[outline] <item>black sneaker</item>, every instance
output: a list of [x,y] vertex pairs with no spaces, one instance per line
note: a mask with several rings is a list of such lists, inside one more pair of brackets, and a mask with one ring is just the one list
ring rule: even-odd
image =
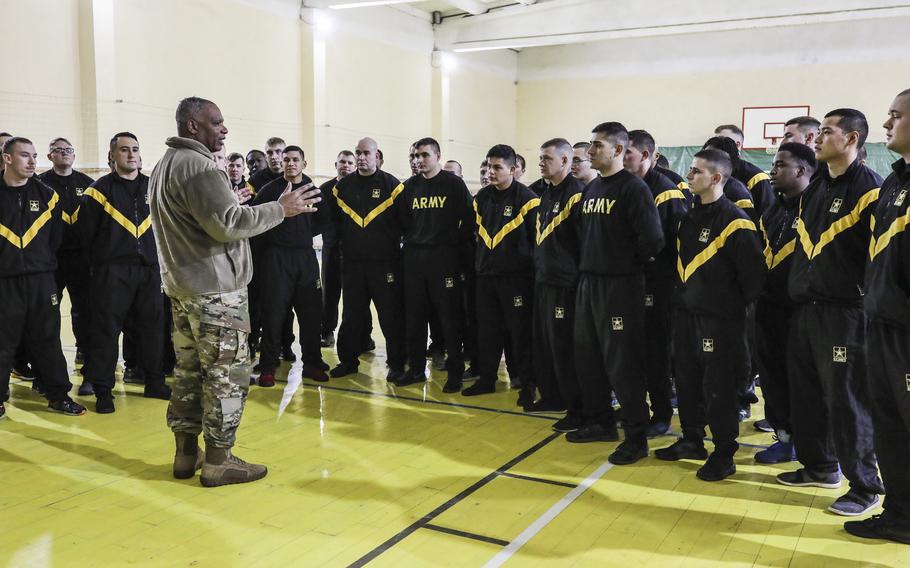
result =
[[696,472],[696,476],[703,481],[720,481],[732,475],[736,472],[736,467],[731,456],[722,456],[714,452],[707,459],[704,465]]
[[48,403],[48,409],[51,411],[61,413],[68,416],[80,416],[86,413],[85,407],[75,402],[68,397],[58,401],[52,401]]
[[327,334],[322,336],[320,344],[322,348],[330,348],[334,346],[336,342],[334,332],[330,332]]
[[284,346],[281,351],[281,359],[287,362],[292,363],[297,361],[297,358],[291,346]]
[[480,377],[479,373],[473,366],[469,366],[464,372],[462,378],[463,382],[469,382],[478,380]]
[[544,399],[541,399],[524,407],[524,411],[531,414],[540,413],[563,413],[567,411],[565,405],[553,403]]
[[873,539],[888,540],[904,544],[910,544],[910,521],[901,521],[894,519],[893,515],[889,515],[887,510],[882,515],[873,515],[872,517],[859,521],[848,521],[844,523],[844,529],[851,535],[862,538]]
[[170,387],[165,384],[163,385],[146,385],[143,395],[146,398],[150,398],[164,400],[170,400],[172,392]]
[[744,408],[740,408],[738,414],[738,418],[739,422],[743,422],[751,417],[751,407],[747,406]]
[[830,512],[843,516],[860,516],[865,514],[880,504],[880,497],[876,494],[858,490],[851,489],[846,493],[833,502],[827,509]]
[[41,381],[39,380],[33,380],[31,387],[32,391],[36,392],[42,396],[46,396],[46,391]]
[[615,465],[630,465],[648,456],[648,447],[646,439],[638,440],[632,440],[626,439],[621,443],[613,453],[608,456],[608,461]]
[[330,371],[330,376],[334,378],[342,377],[348,375],[357,373],[359,365],[355,363],[341,363]]
[[527,408],[534,404],[535,394],[535,389],[532,387],[524,387],[520,389],[516,404],[524,410],[527,411]]
[[702,442],[698,442],[684,438],[680,438],[673,444],[666,448],[655,450],[654,455],[659,459],[666,461],[677,461],[683,459],[705,460],[708,456],[707,452]]
[[26,364],[25,366],[21,367],[14,367],[12,370],[12,375],[21,380],[27,381],[31,381],[35,379],[35,373],[33,369],[30,364]]
[[753,425],[754,429],[758,431],[767,432],[773,432],[775,431],[773,427],[767,419],[760,419],[762,420],[755,421]]
[[814,474],[803,467],[795,471],[778,474],[776,478],[779,483],[787,486],[802,487],[817,487],[829,489],[835,489],[841,486],[841,479],[839,471],[826,474]]
[[112,394],[109,393],[105,394],[100,394],[96,393],[96,413],[101,414],[115,413],[115,407]]
[[123,382],[127,384],[144,384],[144,378],[138,368],[126,368],[123,373]]
[[601,424],[596,423],[584,426],[575,431],[566,434],[566,440],[573,443],[604,442],[614,442],[619,440],[619,436],[618,431],[615,426],[608,427]]
[[668,434],[671,430],[671,426],[670,422],[656,421],[652,421],[646,430],[646,438],[651,439]]
[[455,379],[449,378],[446,382],[443,388],[443,393],[456,393],[461,391],[462,387],[462,380],[459,378]]
[[78,390],[78,395],[83,396],[89,396],[94,394],[94,389],[92,383],[87,380],[83,379],[83,381]]
[[395,386],[403,387],[427,381],[426,380],[426,373],[422,370],[413,372],[409,370],[398,380],[394,382]]
[[397,381],[402,379],[405,374],[405,371],[401,369],[396,369],[390,368],[387,374],[386,379],[387,383],[394,383]]
[[486,384],[479,381],[461,391],[461,394],[465,396],[474,396],[495,393],[496,390],[495,383],[491,384]]
[[585,424],[581,417],[570,414],[566,414],[568,415],[552,424],[552,429],[557,432],[564,433],[576,432]]

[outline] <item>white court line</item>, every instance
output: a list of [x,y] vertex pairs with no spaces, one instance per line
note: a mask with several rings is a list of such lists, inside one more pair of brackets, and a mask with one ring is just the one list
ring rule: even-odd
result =
[[547,525],[608,471],[613,467],[612,463],[606,461],[576,487],[570,490],[567,494],[536,520],[484,565],[484,568],[492,568],[499,567],[507,561],[520,549],[543,529]]

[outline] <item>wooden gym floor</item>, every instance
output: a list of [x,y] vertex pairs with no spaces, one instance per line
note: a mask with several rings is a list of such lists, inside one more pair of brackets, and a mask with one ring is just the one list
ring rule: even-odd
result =
[[[784,566],[803,567],[910,566],[910,547],[880,542],[863,542],[844,533],[841,518],[824,510],[843,490],[785,488],[773,476],[796,465],[755,466],[753,453],[771,442],[770,435],[753,431],[751,420],[743,424],[737,474],[724,482],[709,484],[695,478],[696,462],[663,463],[651,457],[633,466],[611,467],[605,460],[616,444],[570,444],[550,430],[554,417],[522,415],[504,381],[495,395],[470,399],[441,393],[442,375],[433,371],[430,384],[400,389],[385,385],[384,348],[376,325],[377,353],[362,357],[361,374],[320,386],[300,379],[296,368],[274,389],[252,387],[235,450],[240,457],[269,465],[268,478],[252,484],[205,490],[197,479],[175,480],[170,476],[174,442],[164,422],[166,402],[141,398],[141,387],[118,383],[115,415],[95,415],[93,398],[77,398],[91,410],[85,417],[72,418],[46,412],[44,400],[30,390],[30,384],[13,379],[7,419],[0,421],[0,567],[147,566],[499,566]],[[74,350],[68,315],[64,320],[64,348],[71,366]],[[671,444],[672,437],[652,440],[651,450]],[[334,350],[323,350],[327,363],[336,363]]]

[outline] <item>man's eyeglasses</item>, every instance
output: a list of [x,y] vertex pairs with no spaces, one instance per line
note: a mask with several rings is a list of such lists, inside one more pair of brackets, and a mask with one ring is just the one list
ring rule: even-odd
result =
[[57,147],[50,150],[51,154],[57,153],[65,155],[73,155],[75,152],[74,148],[68,147],[70,148]]

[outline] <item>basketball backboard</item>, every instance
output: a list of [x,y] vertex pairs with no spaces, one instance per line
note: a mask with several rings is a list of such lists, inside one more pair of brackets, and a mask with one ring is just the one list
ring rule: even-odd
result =
[[767,106],[743,107],[742,128],[744,134],[743,149],[750,150],[761,150],[776,147],[782,138],[785,123],[792,118],[810,114],[810,105],[794,105],[792,106]]

